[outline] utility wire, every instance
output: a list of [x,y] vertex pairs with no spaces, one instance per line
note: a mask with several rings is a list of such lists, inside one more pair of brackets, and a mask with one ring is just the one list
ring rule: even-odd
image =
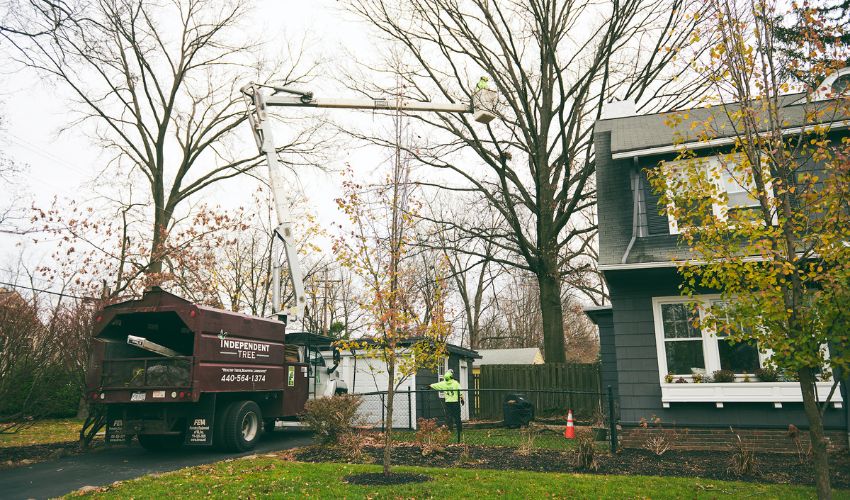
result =
[[83,300],[100,300],[97,297],[79,296],[58,292],[47,290],[21,285],[5,282],[0,281],[0,285],[10,286],[16,288],[29,290],[58,296],[71,298]]

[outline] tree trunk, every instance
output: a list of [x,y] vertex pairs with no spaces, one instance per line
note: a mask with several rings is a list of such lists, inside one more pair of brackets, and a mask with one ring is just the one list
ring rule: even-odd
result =
[[566,363],[565,347],[563,329],[563,311],[560,293],[561,289],[559,279],[551,274],[546,272],[537,274],[538,280],[544,342],[544,357],[545,363]]
[[150,259],[147,274],[157,274],[162,273],[163,263],[165,256],[164,250],[167,237],[168,227],[173,215],[173,209],[167,208],[164,209],[156,208],[153,229],[153,238],[152,238]]
[[388,359],[388,381],[386,405],[386,410],[384,426],[385,430],[384,440],[383,469],[384,475],[391,475],[392,432],[393,414],[394,384],[395,372],[395,358],[393,353]]
[[816,488],[819,500],[831,499],[831,492],[827,446],[824,434],[822,418],[816,399],[815,375],[812,369],[803,369],[798,371],[798,375],[803,398],[804,410],[808,420],[810,437],[814,462]]

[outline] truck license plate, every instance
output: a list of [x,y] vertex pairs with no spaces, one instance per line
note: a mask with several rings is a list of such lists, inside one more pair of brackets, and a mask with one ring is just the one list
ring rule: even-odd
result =
[[135,392],[131,394],[131,401],[145,401],[146,397],[146,393],[144,392]]

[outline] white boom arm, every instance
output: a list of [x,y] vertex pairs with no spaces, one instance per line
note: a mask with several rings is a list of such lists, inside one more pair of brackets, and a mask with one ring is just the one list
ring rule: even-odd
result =
[[[475,121],[486,124],[495,118],[493,110],[497,97],[496,91],[480,89],[476,92],[474,104],[431,103],[404,99],[315,99],[312,92],[250,84],[241,89],[249,102],[248,118],[260,153],[265,155],[269,169],[269,179],[274,200],[278,224],[275,232],[283,243],[294,294],[294,304],[280,311],[280,282],[279,267],[275,266],[273,277],[273,313],[281,313],[291,317],[302,317],[306,301],[304,293],[303,274],[294,241],[290,213],[285,201],[285,185],[277,152],[275,148],[271,126],[267,118],[267,108],[271,106],[374,110],[396,110],[410,112],[431,112],[472,113]],[[264,87],[274,91],[269,95],[265,94]],[[281,91],[288,95],[276,95]]]

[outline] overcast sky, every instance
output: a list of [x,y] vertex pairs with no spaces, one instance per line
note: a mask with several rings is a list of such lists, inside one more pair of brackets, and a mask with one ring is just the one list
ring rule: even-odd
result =
[[[94,177],[108,158],[81,130],[59,131],[71,121],[67,107],[67,97],[62,88],[44,84],[30,71],[10,71],[5,63],[6,72],[0,78],[0,114],[3,118],[4,129],[0,131],[0,146],[6,155],[24,167],[17,186],[1,185],[0,193],[3,199],[18,196],[17,204],[46,206],[54,197],[75,199],[81,201],[95,197],[90,184],[108,181]],[[324,72],[316,76],[315,88],[343,93],[334,79],[333,68],[339,63],[345,64],[349,54],[378,55],[378,49],[369,33],[369,26],[341,12],[335,0],[292,1],[258,0],[255,4],[250,25],[262,38],[270,40],[270,51],[287,40],[306,40],[309,56],[325,61]],[[302,172],[299,179],[305,195],[325,226],[341,219],[332,201],[338,193],[339,175],[313,172]],[[228,207],[237,206],[249,201],[256,181],[246,177],[240,180],[226,181],[204,191],[203,201]],[[357,151],[341,150],[328,166],[333,171],[350,162],[356,165],[377,165],[386,160],[386,153],[374,151]],[[6,267],[18,251],[14,246],[20,239],[0,234],[0,267]],[[336,112],[334,119],[353,120],[360,126],[368,126],[379,119],[366,112]],[[247,123],[241,133],[246,145],[255,146]],[[34,259],[48,251],[44,248],[28,248]],[[369,172],[363,172],[366,179]]]

